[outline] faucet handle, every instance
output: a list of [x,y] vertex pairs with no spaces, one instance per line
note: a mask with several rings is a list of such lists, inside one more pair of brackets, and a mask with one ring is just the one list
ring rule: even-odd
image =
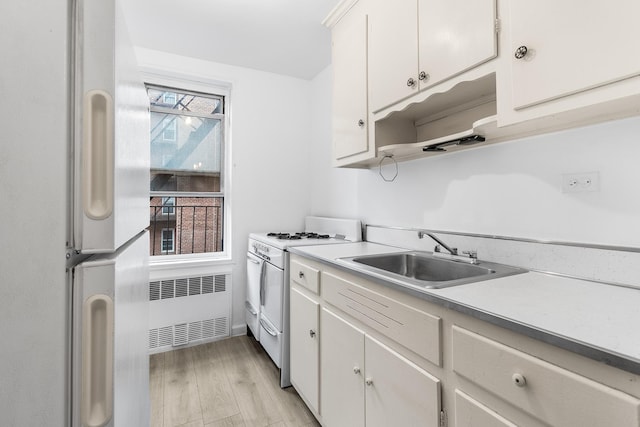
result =
[[462,253],[469,256],[472,260],[477,261],[477,251],[475,250],[471,250],[467,251],[463,251]]

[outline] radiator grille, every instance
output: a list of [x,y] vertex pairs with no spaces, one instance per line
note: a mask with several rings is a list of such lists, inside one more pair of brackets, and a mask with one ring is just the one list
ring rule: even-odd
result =
[[161,281],[161,298],[164,299],[173,298],[175,297],[174,288],[174,280],[165,280]]
[[206,294],[213,293],[214,285],[214,277],[212,276],[203,276],[202,279],[202,294]]
[[216,275],[215,278],[215,283],[214,288],[215,292],[224,292],[226,289],[226,276],[224,275]]
[[188,278],[189,290],[189,295],[199,295],[201,292],[201,278],[199,277],[190,277],[192,278]]
[[219,317],[188,323],[182,323],[149,330],[149,349],[152,350],[164,347],[174,347],[188,344],[193,342],[229,336],[228,317]]
[[175,282],[175,297],[181,297],[188,296],[188,279],[186,278],[182,278],[180,279],[176,279]]
[[221,273],[220,275],[182,278],[149,282],[149,289],[150,301],[155,301],[161,299],[167,299],[222,292],[226,292],[227,275]]
[[188,337],[187,333],[188,329],[188,324],[186,323],[174,325],[173,338],[173,347],[177,346],[184,345],[188,343]]
[[150,300],[152,301],[161,299],[160,298],[160,282],[158,281],[153,281],[155,282],[150,282],[149,287]]

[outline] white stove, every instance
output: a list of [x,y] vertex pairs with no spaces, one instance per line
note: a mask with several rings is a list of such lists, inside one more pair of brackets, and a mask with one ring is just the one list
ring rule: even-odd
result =
[[289,375],[289,254],[287,248],[295,246],[304,246],[347,243],[361,241],[362,232],[360,220],[341,219],[321,217],[305,217],[305,231],[288,233],[277,232],[261,233],[251,233],[249,237],[247,259],[247,286],[245,308],[245,314],[248,330],[262,345],[280,370],[281,387],[290,386]]

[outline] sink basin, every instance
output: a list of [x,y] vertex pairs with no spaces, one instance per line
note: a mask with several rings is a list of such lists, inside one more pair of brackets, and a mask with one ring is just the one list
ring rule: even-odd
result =
[[525,270],[500,264],[479,261],[476,265],[464,261],[447,259],[435,256],[429,253],[412,251],[398,253],[342,258],[338,260],[357,270],[392,281],[427,289],[442,288],[502,277],[527,272]]

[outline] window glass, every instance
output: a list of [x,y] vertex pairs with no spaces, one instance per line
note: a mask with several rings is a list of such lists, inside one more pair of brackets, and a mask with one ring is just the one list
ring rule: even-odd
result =
[[218,252],[223,251],[224,185],[224,97],[213,94],[202,94],[177,89],[147,85],[151,111],[150,142],[151,167],[150,172],[150,211],[151,255],[176,255]]

